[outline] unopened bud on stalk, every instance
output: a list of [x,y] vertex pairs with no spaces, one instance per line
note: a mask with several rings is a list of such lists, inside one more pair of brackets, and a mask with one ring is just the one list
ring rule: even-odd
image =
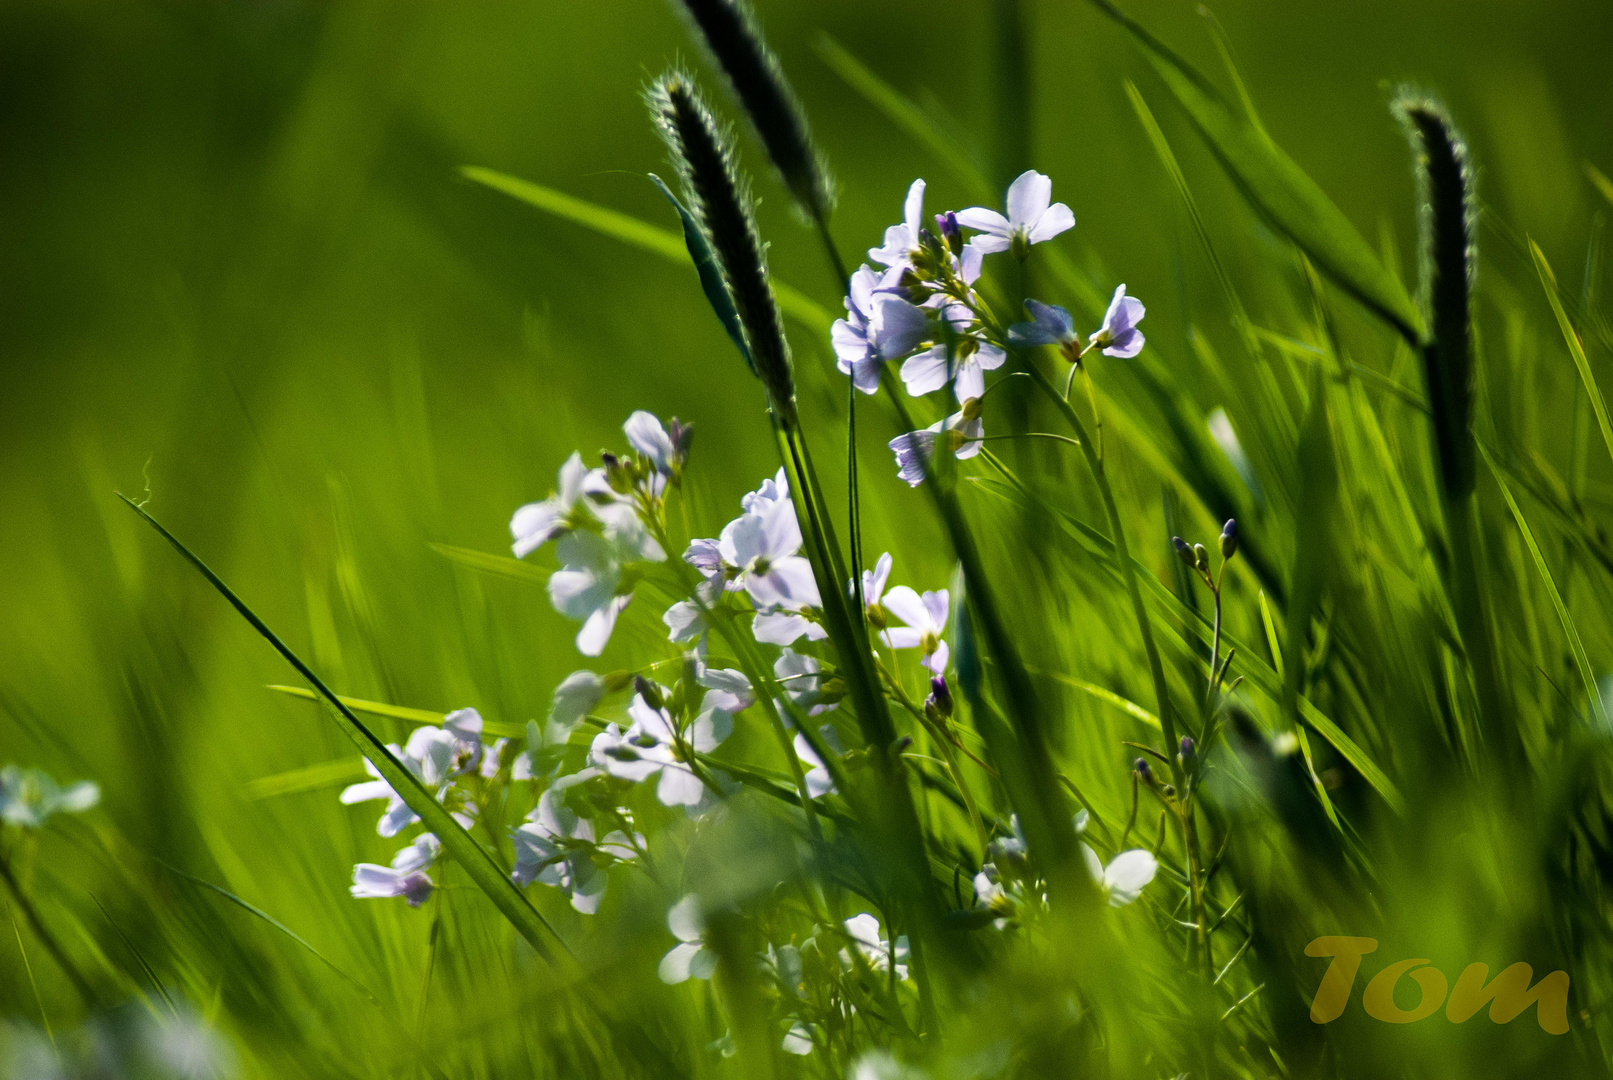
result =
[[890,746],[890,753],[894,756],[899,756],[910,748],[913,743],[912,737],[908,735],[904,735],[894,741]]
[[1195,556],[1192,546],[1178,536],[1173,536],[1171,541],[1176,554],[1183,563],[1191,569],[1195,566]]
[[1238,530],[1236,520],[1228,518],[1220,535],[1219,545],[1221,553],[1224,559],[1230,559],[1236,554],[1238,543]]
[[638,676],[632,672],[624,670],[618,670],[606,674],[602,680],[605,693],[615,693],[625,689],[630,685],[633,685]]
[[654,682],[641,675],[635,675],[634,680],[634,687],[636,692],[651,709],[660,710],[664,708],[664,701],[658,687]]
[[1134,764],[1134,772],[1143,782],[1151,785],[1154,781],[1151,769],[1147,759],[1143,757],[1138,757]]
[[687,461],[694,433],[694,425],[683,423],[675,415],[667,426],[667,432],[673,447],[672,465],[675,472],[680,472]]
[[937,674],[931,677],[931,691],[927,704],[933,703],[938,713],[944,717],[950,717],[954,710],[954,701],[949,687],[944,675]]
[[1190,765],[1194,758],[1196,753],[1196,744],[1194,740],[1191,736],[1182,736],[1180,743],[1180,758],[1183,765]]
[[936,222],[941,238],[949,250],[955,255],[961,254],[964,242],[960,227],[954,211],[947,211],[946,213],[936,215]]
[[1207,572],[1210,565],[1207,549],[1201,544],[1193,544],[1194,567],[1201,571]]

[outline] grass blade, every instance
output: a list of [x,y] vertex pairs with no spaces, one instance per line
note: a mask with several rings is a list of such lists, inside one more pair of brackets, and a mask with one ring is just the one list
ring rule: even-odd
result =
[[1243,195],[1273,226],[1291,238],[1331,280],[1392,325],[1414,345],[1421,345],[1425,327],[1419,309],[1397,278],[1385,268],[1370,245],[1322,190],[1249,119],[1237,116],[1207,80],[1165,44],[1107,0],[1092,0],[1102,11],[1129,31]]
[[256,631],[332,705],[343,720],[342,729],[386,781],[442,843],[443,847],[538,954],[553,963],[558,957],[570,958],[569,950],[549,924],[489,854],[466,831],[424,785],[323,681],[240,599],[219,576],[140,505],[119,493],[119,497],[178,551],[216,589]]
[[1607,405],[1591,369],[1583,346],[1568,317],[1558,293],[1555,276],[1539,246],[1530,238],[1527,243],[1545,292],[1592,406],[1601,433],[1610,455],[1613,455],[1613,425],[1610,421]]
[[[480,166],[462,166],[459,171],[465,177],[553,215],[676,263],[691,265],[693,260],[683,240],[676,234],[649,224],[631,216],[566,194],[557,190]],[[835,317],[805,294],[775,279],[773,285],[781,310],[815,334],[826,334]]]
[[[338,699],[341,703],[355,712],[392,718],[419,725],[440,725],[447,714],[442,712],[399,706],[343,696]],[[511,738],[522,738],[525,733],[524,725],[490,721],[484,718],[483,727],[484,733]],[[304,688],[270,684],[269,689],[292,696],[316,701],[321,699],[319,694]]]
[[1502,473],[1481,443],[1479,448],[1498,485],[1529,552],[1557,616],[1576,666],[1585,686],[1587,697],[1595,716],[1603,731],[1609,730],[1608,717],[1587,652],[1569,611],[1554,581],[1538,543]]

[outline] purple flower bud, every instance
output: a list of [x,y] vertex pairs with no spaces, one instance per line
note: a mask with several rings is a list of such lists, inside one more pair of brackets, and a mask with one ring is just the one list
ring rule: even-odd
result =
[[1184,761],[1191,760],[1196,751],[1196,743],[1192,737],[1184,735],[1180,742],[1180,752]]
[[1220,536],[1219,546],[1224,559],[1230,559],[1236,553],[1238,542],[1238,529],[1235,519],[1227,519]]
[[681,422],[677,417],[673,417],[668,426],[668,434],[674,448],[673,461],[675,466],[680,467],[686,462],[694,433],[694,425]]
[[1134,772],[1144,783],[1152,783],[1153,779],[1150,766],[1146,758],[1138,757],[1134,764]]
[[1173,535],[1171,543],[1179,559],[1190,568],[1194,567],[1196,562],[1193,548],[1186,541],[1179,537]]
[[963,244],[963,237],[956,216],[955,212],[949,211],[942,214],[938,214],[935,219],[941,236],[945,244],[956,254],[960,252]]
[[926,704],[933,704],[942,717],[950,717],[954,709],[954,701],[949,687],[944,675],[936,674],[931,677],[931,691],[929,699]]

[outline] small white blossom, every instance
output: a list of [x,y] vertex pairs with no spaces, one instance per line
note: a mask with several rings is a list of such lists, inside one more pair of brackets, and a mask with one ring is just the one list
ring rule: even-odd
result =
[[887,629],[881,636],[891,648],[900,649],[918,648],[923,652],[923,665],[936,674],[944,674],[949,656],[948,646],[943,638],[949,613],[949,595],[947,590],[927,591],[921,596],[908,586],[897,586],[884,594],[883,607],[907,625]]
[[926,185],[924,179],[917,179],[911,184],[904,200],[903,222],[885,229],[883,247],[868,250],[869,261],[895,270],[913,266],[913,256],[920,248],[920,236],[923,218],[923,204]]
[[[915,487],[924,482],[928,460],[934,455],[944,429],[948,445],[954,448],[955,456],[960,460],[979,455],[984,440],[983,421],[978,410],[978,404],[972,406],[966,400],[964,409],[923,430],[899,435],[888,444],[895,458],[899,477]],[[967,418],[971,411],[975,412],[973,418]]]
[[716,953],[703,945],[705,925],[698,897],[692,894],[680,901],[669,910],[667,920],[669,929],[680,942],[665,954],[658,967],[658,977],[666,984],[678,984],[691,978],[708,979],[715,972],[718,962]]
[[31,828],[41,827],[56,812],[80,813],[98,805],[101,789],[92,781],[81,781],[63,788],[45,772],[37,769],[23,769],[13,764],[0,769],[0,822]]
[[893,962],[897,980],[906,981],[908,973],[907,962],[909,952],[909,945],[906,935],[897,936],[893,949],[881,935],[878,918],[867,912],[845,920],[844,925],[846,932],[873,970],[883,972],[891,970]]
[[1112,907],[1122,907],[1135,901],[1157,873],[1158,864],[1153,854],[1145,849],[1132,849],[1120,853],[1105,866],[1095,851],[1083,842],[1082,851],[1085,864],[1094,881],[1100,884]]
[[1007,216],[984,207],[973,207],[956,213],[959,224],[981,231],[971,242],[986,254],[1012,249],[1022,259],[1030,246],[1053,238],[1074,226],[1076,219],[1064,203],[1051,204],[1051,179],[1035,170],[1028,170],[1015,179],[1008,190],[1006,201]]

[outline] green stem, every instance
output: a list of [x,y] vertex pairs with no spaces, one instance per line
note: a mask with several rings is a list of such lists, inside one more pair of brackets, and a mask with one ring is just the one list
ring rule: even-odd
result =
[[1162,661],[1153,637],[1149,616],[1140,590],[1119,511],[1101,459],[1090,442],[1084,424],[1071,404],[1062,397],[1037,366],[1033,363],[1027,365],[1034,379],[1065,417],[1081,446],[1088,465],[1101,496],[1110,528],[1118,566],[1138,623],[1153,684],[1173,780],[1178,790],[1182,789],[1182,771],[1174,756],[1179,742]]

